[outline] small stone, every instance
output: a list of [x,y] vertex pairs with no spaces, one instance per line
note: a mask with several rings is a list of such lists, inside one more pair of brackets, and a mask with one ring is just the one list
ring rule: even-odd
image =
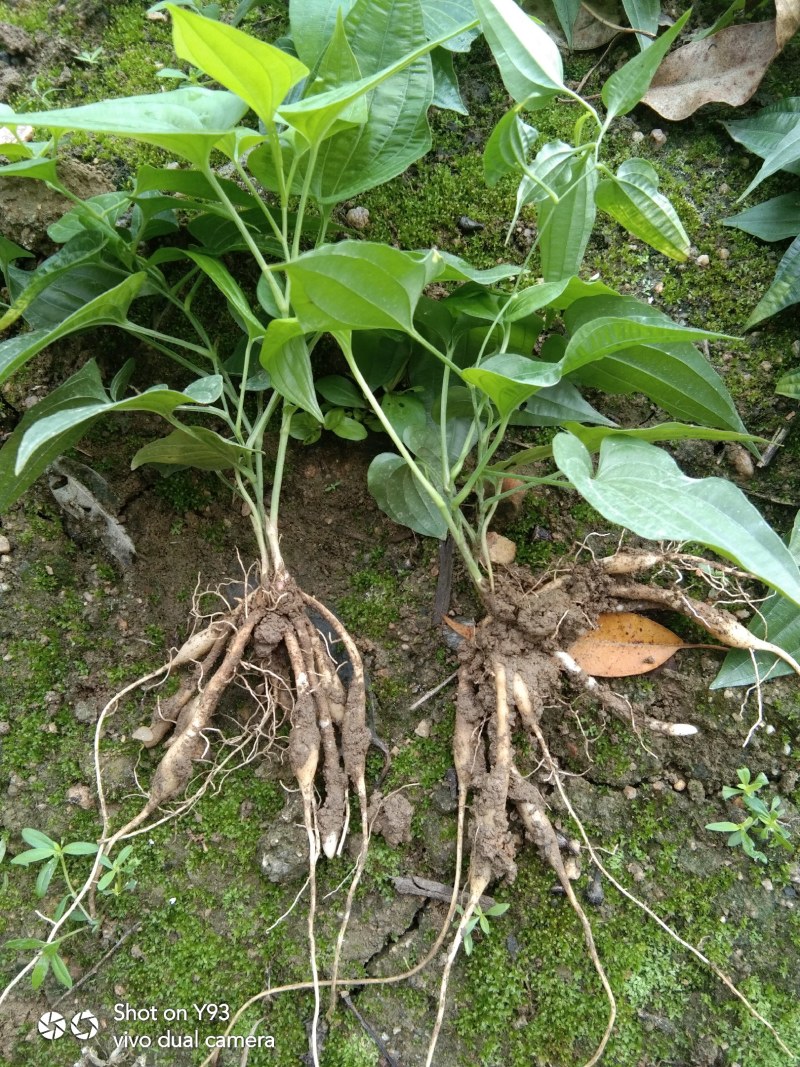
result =
[[710,262],[710,257],[706,254],[698,255],[695,261],[697,265],[702,268],[709,266]]
[[431,723],[429,719],[424,719],[419,722],[415,728],[414,733],[421,738],[429,738],[431,731]]
[[719,258],[724,261],[728,260],[730,257],[730,250],[725,247],[718,248],[717,254]]
[[730,187],[727,182],[723,182],[719,187],[719,193],[722,195],[727,195],[730,191]]
[[638,794],[637,788],[629,785],[624,787],[623,792],[624,797],[628,800],[632,800],[636,798]]
[[652,782],[652,787],[653,791],[659,793],[664,792],[666,787],[664,782],[660,780],[656,780]]
[[11,551],[11,544],[7,536],[3,535],[0,535],[0,555],[8,555]]
[[638,862],[632,862],[626,866],[629,874],[630,873],[636,883],[640,883],[644,881],[646,876],[642,867]]
[[3,720],[0,724],[0,736],[4,736],[9,734],[11,730],[11,726],[9,722]]
[[686,781],[680,778],[674,781],[673,786],[674,791],[679,792],[683,792],[686,788]]
[[361,206],[357,206],[350,209],[346,212],[345,219],[348,225],[355,229],[360,230],[366,229],[370,222],[370,215],[369,210]]
[[466,235],[482,231],[485,227],[485,224],[470,218],[469,216],[463,215],[457,221],[457,225],[462,234]]
[[660,295],[664,290],[664,283],[660,281],[654,285],[653,290],[655,294]]
[[633,132],[631,139],[633,143],[639,143],[643,141],[646,135],[641,131],[638,130]]
[[77,721],[85,723],[95,723],[98,717],[98,711],[96,706],[89,701],[83,700],[79,700],[74,703],[73,710],[73,714]]
[[575,881],[580,877],[581,871],[581,866],[579,861],[576,857],[570,856],[564,860],[564,869],[570,881]]
[[94,806],[94,801],[90,790],[88,786],[84,784],[78,784],[71,787],[67,790],[66,798],[69,803],[74,804],[84,810],[91,810]]
[[754,476],[755,470],[752,457],[748,451],[740,444],[736,442],[727,442],[724,447],[726,457],[737,475],[744,480],[749,480]]
[[516,555],[516,546],[514,542],[494,531],[490,531],[487,536],[487,540],[490,562],[505,565],[509,565],[513,563]]
[[665,132],[659,128],[655,128],[650,132],[650,137],[657,146],[660,147],[666,142],[667,136]]

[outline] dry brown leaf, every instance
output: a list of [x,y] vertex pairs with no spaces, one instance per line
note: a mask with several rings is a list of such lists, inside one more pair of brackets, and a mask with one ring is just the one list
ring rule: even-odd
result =
[[[619,25],[626,26],[626,20],[620,4],[615,0],[596,0],[590,4],[592,12],[582,5],[573,27],[573,50],[578,51],[589,51],[601,48],[619,34]],[[566,47],[567,43],[553,5],[552,0],[529,0],[525,5],[526,12],[540,20],[550,34],[561,47]]]
[[680,648],[693,647],[665,627],[644,616],[633,613],[603,613],[598,616],[596,630],[580,638],[567,651],[587,674],[598,677],[625,677],[643,674],[653,670],[665,663]]
[[473,640],[475,635],[475,623],[465,623],[461,622],[456,619],[446,615],[442,615],[442,622],[444,623],[458,635],[466,640]]
[[[660,115],[672,121],[683,120],[705,104],[717,101],[740,107],[755,93],[769,65],[779,51],[776,35],[776,22],[734,25],[709,38],[689,43],[667,55],[659,68],[643,101]],[[799,0],[786,0],[787,7],[797,8]]]
[[776,12],[776,36],[778,49],[783,49],[788,42],[800,28],[800,0],[775,0]]

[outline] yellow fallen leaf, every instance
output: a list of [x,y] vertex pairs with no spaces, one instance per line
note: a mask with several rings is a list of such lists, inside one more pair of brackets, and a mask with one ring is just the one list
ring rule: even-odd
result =
[[598,616],[596,629],[577,640],[567,651],[587,674],[597,677],[627,677],[647,673],[664,664],[681,648],[715,648],[719,646],[687,643],[667,628],[644,616],[634,613],[603,613]]

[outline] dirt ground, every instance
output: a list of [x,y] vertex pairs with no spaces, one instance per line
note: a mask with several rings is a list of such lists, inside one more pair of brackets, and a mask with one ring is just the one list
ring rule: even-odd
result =
[[[742,750],[758,708],[739,690],[708,691],[721,657],[706,651],[683,651],[652,674],[612,683],[643,716],[697,725],[696,737],[640,736],[555,678],[549,678],[542,727],[566,778],[570,801],[615,877],[731,977],[792,1047],[800,1049],[799,700],[795,682],[781,679],[764,691],[764,726]],[[391,755],[390,770],[378,746],[370,751],[368,786],[386,798],[344,948],[343,974],[353,982],[323,1038],[323,1067],[421,1066],[435,1015],[442,956],[405,983],[357,987],[358,978],[403,972],[426,953],[443,923],[455,859],[456,792],[451,749],[458,649],[431,620],[438,569],[438,547],[390,523],[366,492],[366,469],[381,440],[354,446],[327,435],[316,446],[291,448],[282,512],[282,549],[297,582],[342,617],[358,641],[370,679],[370,724]],[[137,550],[127,569],[111,558],[96,531],[63,514],[44,479],[1,520],[0,591],[0,830],[12,856],[23,850],[21,831],[30,826],[60,841],[96,840],[99,826],[92,753],[94,723],[112,693],[155,666],[185,638],[192,602],[224,581],[241,581],[254,551],[248,521],[212,477],[128,470],[130,455],[159,428],[147,419],[124,417],[96,428],[72,456],[105,479],[110,502]],[[227,1015],[265,987],[308,980],[302,817],[280,736],[269,754],[254,750],[185,816],[133,841],[132,864],[101,903],[101,930],[66,941],[62,954],[78,987],[69,996],[50,976],[37,993],[22,983],[0,1012],[0,1063],[13,1067],[105,1064],[184,1067],[201,1062],[205,1038],[224,1031]],[[515,877],[492,884],[490,901],[511,905],[456,963],[435,1063],[569,1067],[586,1062],[603,1033],[606,1006],[573,912],[516,819],[511,822]],[[603,1062],[616,1067],[767,1067],[792,1062],[714,976],[598,874],[535,752],[521,734],[514,739],[522,770],[543,790],[618,1002],[618,1024]],[[608,552],[618,538],[582,503],[548,490],[502,520],[535,581],[551,568],[589,564],[582,542]],[[703,827],[732,815],[720,792],[744,765],[769,777],[769,794],[783,797],[795,848],[758,865]],[[111,717],[101,747],[110,806],[120,824],[140,807],[141,787],[158,760],[130,736],[150,720],[153,696],[135,692]],[[259,1048],[221,1051],[218,1064],[307,1064],[311,997],[301,991],[247,1011],[242,1032],[275,1039]],[[755,337],[724,364],[753,431],[769,433],[789,408],[766,387],[764,363],[788,353],[794,327],[782,325],[774,350]],[[4,393],[0,430],[7,433],[28,404],[92,353],[112,367],[130,353],[117,334],[101,331],[59,351]],[[0,938],[41,937],[63,891],[60,875],[42,900],[35,895],[35,871],[0,865]],[[329,965],[358,841],[354,834],[347,854],[320,867],[318,947],[322,970]],[[787,449],[749,488],[773,500],[771,516],[785,531],[794,513],[796,456]],[[6,199],[1,231],[40,252],[46,211],[32,187]],[[0,44],[7,93],[29,84],[40,44],[7,35]],[[44,1040],[36,1022],[49,1011],[97,1014],[100,1031],[90,1039]],[[678,450],[689,474],[711,473],[730,459],[702,442]],[[630,286],[645,295],[657,278],[599,240],[592,254],[633,272]],[[245,693],[230,698],[219,721],[221,737],[237,734],[248,715]],[[481,613],[465,577],[456,572],[451,608],[457,620]],[[0,980],[8,982],[27,955],[6,950],[0,957]],[[79,180],[114,183],[114,167],[104,164]],[[676,296],[681,275],[671,274],[676,309],[691,318],[692,301]],[[62,47],[56,58],[79,79],[83,70]],[[615,413],[637,414],[637,398],[622,398]],[[593,587],[584,606],[594,613],[600,601]],[[660,612],[657,620],[679,629],[677,618]],[[73,879],[84,869],[76,856],[68,866]]]

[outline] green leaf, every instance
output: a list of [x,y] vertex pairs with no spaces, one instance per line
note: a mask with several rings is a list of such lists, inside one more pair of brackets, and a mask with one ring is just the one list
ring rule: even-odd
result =
[[709,830],[729,833],[738,831],[740,824],[729,822],[718,822],[707,824],[705,825],[705,829]]
[[553,0],[553,5],[565,36],[570,51],[573,47],[573,30],[576,20],[581,8],[581,0]]
[[660,252],[680,262],[687,258],[690,245],[689,239],[670,201],[658,191],[658,176],[653,165],[642,159],[628,159],[620,166],[615,177],[600,182],[596,191],[596,202],[598,207],[610,215],[629,232]]
[[320,330],[400,328],[413,333],[414,309],[429,278],[425,264],[409,254],[389,246],[366,242],[344,241],[333,245],[324,245],[283,266],[292,284],[292,303],[299,322],[305,332]]
[[43,329],[24,334],[20,334],[0,344],[0,383],[4,382],[17,370],[51,343],[81,329],[102,325],[123,325],[129,305],[138,294],[146,279],[146,275],[142,272],[130,276],[122,283],[98,297],[71,315],[56,327],[50,330]]
[[352,338],[353,352],[356,363],[370,388],[374,391],[380,388],[391,387],[400,377],[409,359],[412,349],[411,339],[406,333],[397,331],[365,331],[356,332]]
[[611,436],[602,442],[597,473],[593,472],[590,453],[575,436],[562,432],[553,441],[554,458],[559,468],[587,501],[607,519],[651,540],[696,541],[710,548],[800,604],[800,570],[786,547],[740,490],[730,482],[716,478],[692,479],[684,475],[666,452],[645,442],[620,435]]
[[52,856],[40,870],[37,877],[35,885],[35,893],[37,897],[41,898],[45,896],[52,880],[52,878],[58,864],[58,857]]
[[187,251],[186,256],[198,265],[205,274],[209,277],[224,296],[244,325],[248,335],[252,340],[264,336],[266,328],[253,313],[249,302],[242,290],[229,271],[219,259],[205,254],[193,251]]
[[18,939],[10,939],[4,943],[3,948],[14,951],[18,951],[39,950],[45,947],[46,943],[40,940],[32,938],[20,938]]
[[339,375],[331,375],[318,379],[315,384],[317,391],[330,403],[346,408],[363,408],[367,406],[361,393],[352,380]]
[[55,850],[59,847],[57,842],[44,833],[33,828],[24,828],[21,832],[21,836],[25,842],[35,848],[41,848],[50,849],[51,851]]
[[[27,178],[44,181],[49,185],[56,188],[63,188],[57,174],[57,164],[55,159],[36,157],[37,158],[26,159],[0,167],[0,178]],[[14,120],[23,123],[27,120],[14,115]]]
[[318,441],[321,435],[321,422],[312,416],[305,412],[300,412],[296,411],[292,416],[290,426],[290,436],[295,439],[302,441],[305,445],[310,445]]
[[701,40],[711,36],[730,25],[734,22],[736,14],[745,8],[746,0],[732,0],[728,7],[709,27],[697,32],[692,35],[692,40]]
[[218,376],[207,376],[191,391],[178,392],[165,386],[154,386],[140,394],[113,402],[104,392],[102,397],[79,405],[70,397],[62,408],[42,413],[38,416],[40,404],[32,412],[34,417],[26,430],[18,447],[14,474],[18,476],[33,456],[55,439],[61,440],[63,435],[99,417],[113,412],[144,411],[168,416],[179,406],[187,404],[206,403],[219,397],[223,380]]
[[74,206],[59,219],[48,227],[47,233],[51,240],[60,244],[65,244],[72,238],[89,229],[97,228],[102,232],[104,228],[95,215],[100,215],[110,226],[114,227],[131,203],[131,196],[126,193],[113,192],[92,196]]
[[368,470],[368,488],[381,509],[392,521],[409,528],[422,535],[443,539],[447,533],[446,521],[427,494],[419,486],[411,470],[399,455],[388,453],[383,453],[374,458]]
[[434,91],[431,103],[435,107],[444,110],[450,110],[465,116],[469,113],[461,95],[459,83],[454,67],[452,54],[444,48],[438,47],[431,54],[432,71],[434,82]]
[[734,216],[723,219],[722,224],[734,227],[751,234],[765,241],[775,241],[800,235],[800,192],[791,192],[773,198]]
[[549,199],[543,199],[538,210],[539,246],[542,273],[546,282],[558,281],[578,273],[592,230],[596,213],[595,200],[595,191],[597,183],[597,172],[593,157],[587,156],[575,166],[569,188],[562,194],[557,205]]
[[510,420],[512,425],[537,426],[555,426],[570,422],[599,424],[610,428],[616,425],[612,420],[608,419],[590,405],[573,385],[565,381],[561,381],[557,385],[542,389],[527,401],[523,409],[514,415]]
[[779,263],[775,276],[769,288],[747,320],[744,328],[747,330],[768,318],[789,307],[800,302],[800,236],[793,241]]
[[560,380],[562,373],[560,364],[545,363],[512,353],[503,353],[484,360],[479,367],[468,368],[462,373],[463,378],[489,396],[502,417],[506,417],[542,388],[556,385]]
[[428,418],[425,406],[422,401],[411,392],[405,393],[388,393],[382,398],[381,408],[394,429],[406,445],[413,448],[412,441],[412,434],[426,429]]
[[6,125],[29,124],[57,131],[80,130],[85,132],[118,135],[155,145],[201,166],[205,165],[215,142],[237,124],[246,112],[247,104],[231,93],[190,86],[163,93],[118,98],[66,109],[18,114],[2,118]]
[[[749,628],[754,635],[781,647],[796,659],[800,658],[800,612],[795,604],[774,592],[754,615]],[[755,662],[749,653],[736,650],[729,652],[718,674],[711,685],[712,689],[754,685],[758,680],[762,681],[793,673],[791,667],[781,659],[765,653],[755,653]],[[788,548],[795,561],[800,565],[800,511],[795,517]],[[749,780],[749,770],[746,782],[738,771],[740,780],[746,785]]]
[[305,331],[298,319],[273,319],[267,328],[260,356],[261,364],[270,376],[273,387],[292,404],[308,412],[319,422],[323,422],[323,415],[316,398],[309,350],[304,336]]
[[691,7],[661,36],[609,77],[603,86],[601,96],[607,110],[606,124],[614,117],[626,114],[632,110],[645,94],[662,60],[674,41],[680,33],[691,14]]
[[796,121],[791,129],[772,146],[761,167],[751,182],[739,198],[740,201],[745,198],[768,177],[781,170],[789,169],[800,162],[800,121]]
[[244,466],[247,456],[247,450],[231,441],[225,439],[215,432],[203,427],[193,426],[175,430],[166,437],[143,446],[133,457],[130,469],[136,469],[146,463],[150,463],[169,466],[192,467],[203,470],[214,471]]
[[345,440],[358,441],[364,440],[368,435],[366,427],[359,421],[350,417],[343,413],[341,418],[331,428],[335,435]]
[[494,267],[483,269],[476,268],[458,256],[440,249],[436,249],[431,257],[431,251],[409,253],[412,257],[422,259],[432,259],[438,270],[435,276],[438,281],[474,281],[487,286],[509,278],[515,277],[521,273],[520,267],[510,264],[501,264]]
[[[422,6],[426,35],[430,41],[455,33],[458,29],[477,18],[473,0],[426,0]],[[442,46],[448,50],[458,52],[467,52],[480,31],[476,28],[450,37]]]
[[51,954],[49,958],[54,976],[60,984],[68,989],[73,988],[73,979],[66,965],[57,951]]
[[43,953],[36,962],[31,973],[31,985],[34,990],[38,990],[43,983],[49,971],[51,957]]
[[538,130],[524,122],[518,113],[519,109],[515,108],[507,111],[494,128],[486,144],[483,156],[485,181],[490,186],[494,186],[503,177],[510,173],[515,173],[527,165],[530,151],[538,136]]
[[[353,102],[367,100],[367,121],[336,133],[322,144],[312,178],[312,193],[321,204],[333,204],[353,197],[400,174],[430,149],[431,137],[427,114],[433,99],[434,83],[430,56],[424,55],[408,63],[414,52],[426,40],[420,0],[357,0],[345,23],[348,42],[365,79],[380,78],[368,96],[360,93]],[[380,72],[402,65],[396,73],[384,78]],[[340,117],[347,117],[350,111],[340,111]]]
[[291,88],[309,73],[307,66],[295,57],[232,26],[191,13],[170,4],[167,9],[172,17],[174,46],[176,54],[196,67],[244,100],[268,127],[273,127],[275,110],[281,104]]
[[78,856],[93,855],[97,853],[99,847],[96,843],[80,841],[81,842],[71,842],[64,846],[62,850],[64,854],[69,855]]
[[101,249],[107,242],[108,238],[98,233],[88,233],[84,231],[77,235],[40,265],[35,271],[27,275],[27,284],[0,320],[0,332],[5,330],[25,314],[26,310],[35,299],[57,280],[78,267],[97,260]]
[[800,398],[800,371],[795,371],[787,373],[781,377],[775,386],[775,390],[777,394],[796,399]]
[[23,866],[28,866],[34,863],[42,862],[42,860],[51,858],[53,854],[53,848],[43,846],[24,851],[11,859],[11,864]]
[[[357,58],[350,45],[344,25],[343,10],[339,8],[333,35],[321,58],[312,87],[310,92],[319,93],[358,81],[363,77]],[[366,94],[355,98],[340,114],[337,125],[342,124],[349,125],[366,123],[369,113]]]
[[[660,0],[622,0],[624,9],[631,27],[638,30],[643,30],[653,34],[657,33],[661,8]],[[653,39],[643,34],[637,34],[637,39],[642,52],[653,44]]]
[[338,14],[347,15],[357,0],[290,0],[289,14],[292,40],[298,56],[309,68],[313,68],[324,52],[334,32]]
[[[741,120],[724,123],[729,135],[749,150],[765,159],[772,156],[786,137],[796,131],[800,122],[800,96],[784,98],[764,108],[757,114]],[[784,168],[793,173],[800,173],[800,164],[795,163]]]
[[13,433],[0,450],[0,513],[8,509],[59,455],[75,445],[88,430],[92,423],[82,423],[65,431],[61,436],[50,440],[29,460],[24,469],[18,476],[14,474],[19,446],[28,428],[37,420],[69,404],[80,407],[85,401],[103,398],[104,392],[96,363],[91,359],[84,367],[25,414]]
[[505,87],[515,101],[521,103],[530,99],[545,99],[565,90],[561,57],[556,45],[543,28],[529,16],[512,0],[475,0],[475,8],[480,19],[483,32],[495,58]]

